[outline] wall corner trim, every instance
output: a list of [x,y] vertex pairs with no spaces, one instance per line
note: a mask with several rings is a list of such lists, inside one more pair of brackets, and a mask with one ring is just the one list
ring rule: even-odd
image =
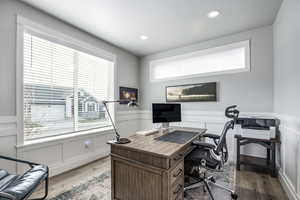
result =
[[283,173],[281,169],[279,172],[279,176],[278,177],[281,184],[289,199],[290,200],[300,200],[299,194],[298,196],[297,194],[294,187],[293,187],[288,178],[284,173],[284,171]]

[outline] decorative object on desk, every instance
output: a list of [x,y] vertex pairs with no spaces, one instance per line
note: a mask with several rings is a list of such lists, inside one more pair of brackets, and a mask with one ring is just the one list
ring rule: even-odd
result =
[[127,104],[129,101],[134,100],[137,102],[138,102],[138,90],[137,88],[121,87],[119,89],[120,104]]
[[[115,134],[115,139],[107,142],[109,144],[124,144],[132,142],[127,138],[121,138],[117,130],[114,122],[113,121],[108,108],[107,105],[109,103],[120,103],[125,101],[123,100],[115,100],[113,101],[103,101],[103,104],[106,111],[108,115],[110,121],[111,121]],[[138,106],[138,105],[135,99],[132,99],[129,101],[126,100],[128,107],[133,107]]]
[[153,134],[158,133],[158,129],[149,129],[151,130],[147,130],[137,131],[136,134],[146,136]]
[[213,101],[217,101],[217,83],[215,82],[211,82],[209,83],[189,84],[185,85],[171,86],[167,86],[166,89],[166,101],[169,102],[200,102]]

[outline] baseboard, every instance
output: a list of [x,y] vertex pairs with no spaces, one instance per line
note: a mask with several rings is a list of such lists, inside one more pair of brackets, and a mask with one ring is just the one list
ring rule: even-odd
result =
[[283,170],[279,170],[279,177],[278,177],[281,184],[289,199],[290,200],[300,200],[300,199],[291,183],[290,182],[288,178],[282,171]]

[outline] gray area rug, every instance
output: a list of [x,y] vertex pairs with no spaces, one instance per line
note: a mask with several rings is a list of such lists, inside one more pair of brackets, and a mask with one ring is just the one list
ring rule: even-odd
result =
[[[97,176],[93,177],[88,181],[77,186],[74,186],[71,190],[65,191],[57,196],[50,199],[51,200],[111,200],[110,187],[111,182],[110,179],[110,171],[108,170]],[[223,172],[209,172],[209,175],[214,175],[218,183],[225,185],[231,188],[235,187],[234,186],[235,172],[234,170],[235,168],[233,164],[226,164],[224,168]],[[202,187],[189,190],[185,199],[186,200],[210,200],[209,196],[204,192]],[[227,200],[231,199],[229,193],[214,187],[212,187],[212,190],[215,195],[215,198],[219,200]]]
[[[225,186],[231,189],[234,189],[235,185],[235,166],[233,163],[229,163],[224,166],[222,171],[220,172],[216,172],[212,171],[208,172],[207,176],[213,176],[215,177],[218,184]],[[195,188],[188,191],[184,200],[211,200],[211,199],[206,191],[205,193],[201,184],[201,187]],[[216,200],[231,200],[231,196],[229,192],[223,190],[212,185],[211,186],[212,192]]]
[[84,183],[77,186],[74,186],[71,190],[63,192],[55,197],[54,197],[49,200],[111,200],[110,185],[110,171],[106,171],[104,172],[98,176],[94,177],[88,181]]

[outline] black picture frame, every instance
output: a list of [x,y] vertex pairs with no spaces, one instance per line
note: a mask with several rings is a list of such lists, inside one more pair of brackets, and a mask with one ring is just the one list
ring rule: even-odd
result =
[[134,97],[137,103],[138,101],[138,90],[137,88],[123,87],[119,87],[119,98],[121,102],[119,103],[122,104],[126,104],[131,100],[132,100]]
[[[208,82],[204,83],[189,84],[170,86],[166,86],[165,90],[166,102],[217,102],[217,82]],[[176,95],[176,93],[184,93],[184,90],[186,94],[187,93],[184,98],[182,95]],[[173,93],[173,95],[170,94]]]

